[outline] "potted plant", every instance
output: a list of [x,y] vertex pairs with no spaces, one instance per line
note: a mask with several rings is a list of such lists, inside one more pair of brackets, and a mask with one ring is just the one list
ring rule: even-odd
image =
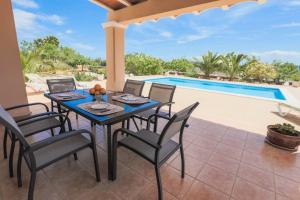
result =
[[268,132],[266,138],[266,142],[276,147],[286,150],[293,151],[297,151],[298,147],[300,143],[300,132],[294,129],[296,128],[290,124],[284,123],[282,124],[270,125],[266,128],[268,128]]

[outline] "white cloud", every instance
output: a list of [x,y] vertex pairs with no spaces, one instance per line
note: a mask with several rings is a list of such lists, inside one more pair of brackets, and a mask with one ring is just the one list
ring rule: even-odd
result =
[[171,32],[167,31],[163,31],[159,33],[161,34],[160,35],[163,37],[167,38],[171,38],[173,35]]
[[35,1],[31,0],[13,0],[13,3],[19,6],[26,8],[38,8],[39,6]]
[[73,32],[73,31],[69,29],[64,32],[67,34],[72,34]]
[[290,0],[286,2],[286,5],[291,6],[300,6],[300,0]]
[[258,10],[263,6],[256,3],[250,3],[252,4],[244,5],[238,5],[231,8],[227,11],[223,11],[226,12],[228,12],[227,17],[231,20],[238,20],[243,17],[248,15]]
[[19,36],[23,39],[31,39],[38,36],[38,35],[42,35],[46,32],[47,28],[43,22],[46,22],[57,25],[61,25],[63,24],[63,20],[60,16],[56,15],[37,14],[37,13],[27,11],[20,9],[14,9],[14,17],[17,31]]
[[272,26],[274,28],[287,28],[296,27],[300,27],[300,22],[292,22],[290,23],[280,24]]
[[199,26],[195,28],[194,29],[195,33],[186,35],[179,38],[177,41],[178,44],[183,44],[191,42],[205,39],[210,37],[220,32],[220,30],[225,30],[225,27],[209,27]]
[[298,63],[300,62],[300,51],[295,51],[277,50],[269,50],[271,51],[257,52],[252,52],[251,54],[255,56],[259,57],[263,60],[267,61],[280,60],[288,61]]
[[75,48],[83,50],[91,51],[95,49],[95,47],[85,44],[81,43],[74,43],[71,45]]

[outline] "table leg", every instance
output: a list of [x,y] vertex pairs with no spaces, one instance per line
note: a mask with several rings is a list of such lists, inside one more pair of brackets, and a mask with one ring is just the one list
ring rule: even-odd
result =
[[107,159],[108,165],[108,178],[109,180],[113,180],[113,176],[112,163],[112,147],[111,142],[112,144],[111,137],[111,126],[109,123],[107,126],[107,153],[108,161]]
[[[62,113],[61,108],[61,106],[58,102],[57,105],[58,113],[61,114]],[[64,121],[63,117],[61,116],[59,116],[59,119],[62,124]],[[62,128],[61,132],[63,132],[64,134],[65,130],[65,125],[63,125]]]

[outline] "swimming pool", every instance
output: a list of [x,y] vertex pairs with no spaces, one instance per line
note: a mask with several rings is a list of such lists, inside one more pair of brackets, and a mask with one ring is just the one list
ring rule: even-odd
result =
[[211,91],[215,91],[219,92],[232,94],[243,95],[254,97],[264,98],[272,100],[286,100],[286,98],[282,92],[279,88],[267,87],[255,86],[242,84],[221,82],[201,80],[185,78],[167,77],[163,77],[165,78],[156,78],[144,80],[147,82],[159,83],[179,86],[206,90]]

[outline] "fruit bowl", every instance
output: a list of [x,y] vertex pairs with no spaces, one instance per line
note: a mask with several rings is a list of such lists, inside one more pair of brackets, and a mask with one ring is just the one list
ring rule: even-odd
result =
[[100,84],[96,84],[94,87],[89,89],[89,93],[92,95],[101,95],[106,94],[106,89],[101,86]]

